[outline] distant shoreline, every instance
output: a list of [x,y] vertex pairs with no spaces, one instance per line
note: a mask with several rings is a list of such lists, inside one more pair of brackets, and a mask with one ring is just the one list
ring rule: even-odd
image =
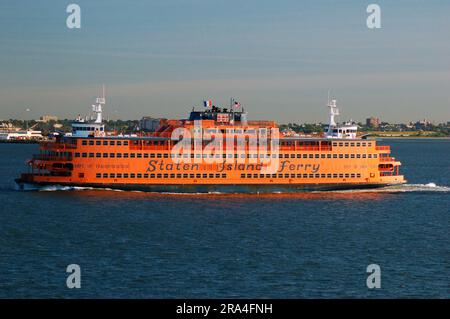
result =
[[424,137],[418,136],[372,136],[372,138],[383,139],[418,139],[423,140],[421,139],[439,140],[450,140],[450,137],[430,137],[422,136]]
[[0,140],[0,143],[5,144],[36,144],[40,143],[40,141],[30,140]]
[[[368,136],[368,138],[375,139],[384,139],[388,140],[392,139],[415,140],[450,140],[450,137],[432,137],[422,136],[424,137],[416,136]],[[29,140],[0,140],[0,144],[38,144],[43,141]],[[318,137],[316,138],[320,138],[322,137]]]

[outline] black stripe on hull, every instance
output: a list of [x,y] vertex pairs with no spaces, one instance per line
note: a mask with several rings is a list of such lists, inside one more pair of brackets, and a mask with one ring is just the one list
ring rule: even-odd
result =
[[290,193],[316,191],[329,191],[359,189],[369,189],[385,187],[390,184],[361,184],[356,183],[342,184],[122,184],[92,183],[86,184],[72,183],[36,182],[25,182],[18,179],[16,181],[20,189],[26,189],[25,185],[38,186],[58,186],[81,187],[103,188],[123,190],[133,190],[164,193]]

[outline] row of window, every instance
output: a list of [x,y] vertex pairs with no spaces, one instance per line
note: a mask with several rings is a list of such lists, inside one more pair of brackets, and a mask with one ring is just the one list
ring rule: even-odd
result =
[[88,145],[92,146],[94,145],[99,146],[103,145],[104,146],[116,146],[114,145],[121,146],[128,146],[128,141],[120,141],[110,140],[112,141],[104,140],[82,140],[82,145]]
[[[129,141],[103,140],[82,140],[82,145],[93,145],[102,146],[100,145],[107,146],[120,146],[124,145],[125,146],[129,145]],[[348,147],[363,147],[370,146],[373,144],[370,142],[333,142],[332,144],[333,146]],[[165,141],[155,141],[143,140],[144,145],[165,145]],[[292,145],[297,142],[291,141],[289,142],[281,142],[281,146]],[[307,142],[296,143],[301,146],[308,145]],[[315,145],[319,146],[318,142],[311,142],[311,146]],[[138,145],[140,141],[136,140],[137,141],[133,141],[133,144]]]
[[[185,173],[183,174],[179,173],[177,174],[173,173],[169,174],[167,173],[163,174],[133,173],[96,173],[96,178],[205,178],[226,178],[228,174],[221,173],[217,173],[189,174]],[[338,173],[318,174],[265,174],[247,174],[243,173],[240,178],[247,178],[245,179],[256,178],[305,178],[303,179],[312,178],[362,178],[360,173],[344,173],[336,174]]]
[[227,178],[227,174],[223,173],[195,174],[191,173],[191,174],[184,173],[184,174],[179,173],[177,174],[173,173],[169,174],[168,173],[164,174],[133,173],[127,174],[129,173],[96,173],[96,178],[223,178]]
[[[127,146],[129,145],[129,141],[114,140],[82,140],[82,145],[87,146],[87,145],[94,146],[92,145],[101,146]],[[159,146],[166,145],[166,141],[156,141],[144,140],[146,141],[142,141],[144,145],[157,145]],[[136,140],[135,141],[131,141],[131,145],[140,145],[140,141]]]
[[349,147],[363,147],[370,146],[373,144],[370,142],[333,142],[333,146],[337,146],[344,147],[342,146]]
[[[178,157],[189,158],[188,154],[173,154],[163,153],[165,154],[157,153],[158,154],[152,153],[79,153],[75,153],[75,157],[92,158],[151,158],[171,158]],[[301,158],[305,159],[310,158],[310,159],[317,158],[315,159],[323,158],[321,159],[342,158],[377,158],[379,154],[278,154],[279,158]],[[273,155],[265,154],[228,154],[228,158],[259,158],[276,158],[277,154],[271,154]],[[190,153],[190,157],[194,159],[194,155],[198,158],[221,158],[219,157],[227,158],[227,154],[194,154]]]
[[354,173],[348,174],[350,173],[342,174],[344,173],[339,174],[335,173],[331,174],[332,173],[324,174],[325,173],[319,174],[284,174],[243,174],[245,173],[241,174],[241,178],[361,178],[361,174],[359,173]]

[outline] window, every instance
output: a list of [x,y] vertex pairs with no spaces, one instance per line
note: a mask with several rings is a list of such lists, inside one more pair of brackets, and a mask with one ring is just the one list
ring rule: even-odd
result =
[[[137,176],[137,178],[142,178],[142,174],[140,173],[138,173]],[[125,142],[124,141],[124,143],[125,143]],[[147,175],[147,177],[148,177],[148,176]]]
[[87,140],[82,140],[82,145],[87,145]]
[[103,178],[108,178],[108,174],[107,173],[103,173]]
[[103,153],[103,158],[108,158],[108,153]]
[[93,146],[94,145],[94,141],[92,140],[90,140],[89,143],[89,145]]
[[121,173],[117,173],[116,177],[118,178],[122,178],[122,174]]
[[78,153],[75,153],[75,157],[80,157],[80,153],[76,152]]
[[109,145],[112,146],[116,145],[115,144],[115,141],[110,141]]
[[124,141],[123,144],[124,146],[128,146],[128,141]]
[[129,176],[129,174],[127,173],[125,173],[123,174],[124,178],[128,178]]
[[108,141],[103,141],[103,145],[106,146],[108,145]]
[[129,154],[127,153],[123,153],[123,158],[128,158],[129,156]]
[[96,173],[96,178],[101,178],[101,173]]
[[142,153],[137,153],[137,158],[142,158]]
[[133,173],[131,173],[130,176],[130,178],[135,178],[136,175]]
[[117,158],[122,158],[122,153],[117,153]]
[[84,173],[79,173],[78,176],[80,178],[84,178]]
[[99,158],[100,158],[102,154],[100,153],[96,153],[96,157]]
[[92,158],[94,157],[94,153],[89,153],[89,157]]
[[85,158],[87,157],[87,153],[82,153],[82,157]]
[[115,157],[115,153],[111,153],[109,154],[110,158],[114,158]]
[[96,145],[99,146],[101,145],[101,141],[96,141]]
[[130,158],[135,158],[135,153],[130,153]]
[[121,146],[122,144],[122,142],[121,141],[117,141],[117,146]]

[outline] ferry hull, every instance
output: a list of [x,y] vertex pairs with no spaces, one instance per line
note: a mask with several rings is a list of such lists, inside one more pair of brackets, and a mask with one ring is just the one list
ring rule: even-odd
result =
[[79,187],[89,187],[101,189],[107,189],[128,190],[164,193],[222,193],[226,194],[241,193],[255,194],[262,193],[291,193],[300,192],[323,191],[349,190],[354,189],[368,189],[381,188],[392,184],[386,183],[359,183],[337,184],[223,184],[219,185],[209,184],[198,184],[194,185],[182,184],[123,184],[91,183],[87,184],[73,183],[33,182],[24,181],[20,179],[15,179],[20,190],[34,189],[46,186]]

